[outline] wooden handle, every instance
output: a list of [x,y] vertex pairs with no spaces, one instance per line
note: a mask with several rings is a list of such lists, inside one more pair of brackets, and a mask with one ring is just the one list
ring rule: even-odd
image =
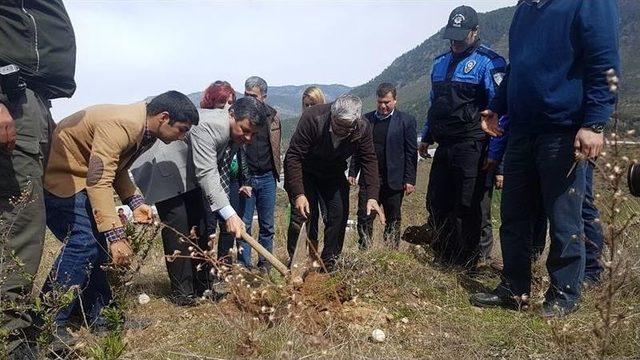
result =
[[245,231],[243,231],[242,238],[245,241],[261,255],[270,263],[284,276],[289,275],[289,269],[272,254],[253,238]]

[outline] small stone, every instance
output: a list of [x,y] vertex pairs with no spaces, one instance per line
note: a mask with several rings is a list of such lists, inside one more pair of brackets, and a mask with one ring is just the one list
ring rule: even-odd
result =
[[151,299],[150,298],[146,293],[141,293],[138,297],[138,301],[140,305],[144,305],[149,303]]
[[374,342],[381,343],[385,341],[386,337],[385,333],[380,329],[374,329],[372,332],[371,337]]
[[405,317],[404,316],[401,320],[402,323],[407,324],[409,323],[409,319]]

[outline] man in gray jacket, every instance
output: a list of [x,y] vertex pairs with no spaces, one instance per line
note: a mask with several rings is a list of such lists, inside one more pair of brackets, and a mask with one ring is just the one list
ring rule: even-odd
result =
[[200,109],[200,124],[191,130],[189,151],[191,160],[187,168],[187,177],[193,176],[202,190],[208,206],[213,213],[225,223],[221,225],[221,234],[218,244],[218,259],[225,258],[233,245],[233,238],[224,234],[233,234],[238,239],[244,230],[244,223],[231,204],[229,196],[230,174],[230,166],[233,156],[237,152],[239,145],[250,143],[253,137],[266,122],[266,112],[262,103],[253,97],[245,97],[240,99],[227,111],[223,109]]

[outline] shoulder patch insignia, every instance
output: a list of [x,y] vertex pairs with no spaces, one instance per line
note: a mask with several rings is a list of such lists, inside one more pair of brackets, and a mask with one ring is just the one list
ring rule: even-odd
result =
[[493,74],[493,79],[496,85],[499,87],[504,78],[505,73],[503,72],[497,72]]
[[467,74],[476,66],[477,62],[474,60],[469,60],[465,65],[464,69],[464,73]]

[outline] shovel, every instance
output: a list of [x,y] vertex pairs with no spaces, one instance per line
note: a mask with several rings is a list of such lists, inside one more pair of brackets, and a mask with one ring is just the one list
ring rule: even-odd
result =
[[306,222],[303,222],[298,237],[295,250],[293,256],[291,260],[291,279],[295,282],[302,282],[302,277],[304,273],[308,268],[309,256],[309,248],[312,246],[308,238],[306,227]]
[[245,231],[243,231],[242,238],[246,242],[276,268],[283,276],[288,277],[294,284],[298,284],[302,283],[302,276],[308,267],[309,251],[309,242],[306,230],[306,224],[303,222],[298,238],[295,251],[291,263],[291,271],[272,254],[250,235]]
[[289,269],[281,262],[270,252],[266,249],[257,241],[250,235],[244,230],[242,234],[242,239],[245,241],[271,264],[285,277],[289,275]]

